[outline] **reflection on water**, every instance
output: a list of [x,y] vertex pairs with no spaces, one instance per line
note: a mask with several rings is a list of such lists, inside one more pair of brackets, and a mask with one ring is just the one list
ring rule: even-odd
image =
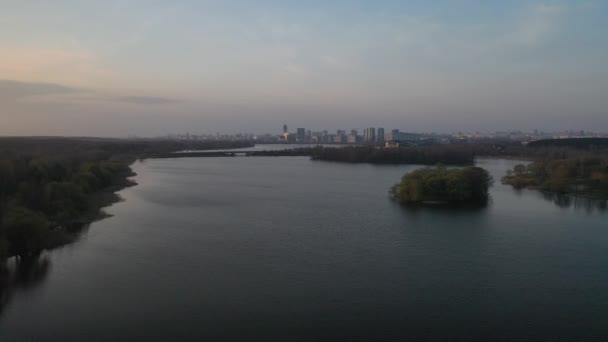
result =
[[[25,258],[21,257],[10,257],[4,264],[0,263],[0,320],[4,311],[11,299],[17,292],[31,290],[42,284],[47,277],[51,267],[51,261],[47,255],[44,253]],[[58,238],[53,248],[60,248],[66,245],[77,243],[82,236],[89,228],[91,224],[76,223],[67,226],[65,234]],[[107,217],[104,211],[100,209],[99,215],[96,219],[102,219]]]
[[414,217],[424,214],[446,216],[445,217],[462,215],[467,216],[479,216],[486,215],[488,210],[492,204],[491,199],[481,204],[419,204],[395,203],[395,205],[400,206],[403,210],[406,216]]
[[45,280],[51,267],[50,260],[45,256],[39,256],[30,258],[21,258],[13,257],[5,265],[0,268],[0,318],[5,308],[14,294],[18,291],[26,291],[34,288]]
[[597,211],[606,211],[608,208],[608,201],[604,200],[581,197],[576,196],[568,194],[563,194],[547,192],[541,192],[542,198],[553,203],[561,208],[571,208],[583,210],[590,212]]

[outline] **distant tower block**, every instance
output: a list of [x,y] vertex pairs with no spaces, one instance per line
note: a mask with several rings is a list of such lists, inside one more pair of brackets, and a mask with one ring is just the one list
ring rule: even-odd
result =
[[306,132],[305,128],[297,128],[296,137],[296,141],[301,143],[305,141]]
[[383,145],[384,145],[385,137],[385,133],[384,128],[378,128],[377,131],[376,140],[376,144]]
[[370,128],[366,128],[364,131],[364,142],[367,144],[374,144],[376,141],[376,133],[375,128],[371,127]]
[[288,127],[285,123],[283,126],[283,133],[288,133]]

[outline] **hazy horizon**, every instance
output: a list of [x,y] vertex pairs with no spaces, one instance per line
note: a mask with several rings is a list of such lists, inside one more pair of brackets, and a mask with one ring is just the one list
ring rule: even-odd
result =
[[608,131],[608,69],[605,65],[608,58],[608,2],[590,1],[508,1],[481,4],[471,1],[409,1],[334,1],[255,1],[181,1],[174,3],[139,1],[56,1],[52,2],[2,1],[0,44],[0,135],[129,136],[157,136],[172,133],[279,133],[283,124],[316,130],[363,128],[369,126],[431,132],[518,130],[575,130]]

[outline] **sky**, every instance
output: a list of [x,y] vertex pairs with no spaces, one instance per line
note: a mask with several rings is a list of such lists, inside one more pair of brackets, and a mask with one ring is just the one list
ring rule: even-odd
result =
[[554,1],[485,1],[447,0],[443,1],[275,0],[174,1],[0,0],[0,135],[157,136],[172,133],[280,133],[283,124],[315,130],[383,127],[418,132],[579,129],[608,132],[608,0]]

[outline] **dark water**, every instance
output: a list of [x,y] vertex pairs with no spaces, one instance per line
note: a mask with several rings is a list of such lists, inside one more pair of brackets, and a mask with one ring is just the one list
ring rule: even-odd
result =
[[[45,341],[302,340],[382,341],[431,340],[608,340],[608,215],[605,209],[587,201],[558,199],[531,191],[515,191],[498,183],[492,188],[493,205],[483,210],[405,209],[388,200],[387,189],[412,167],[356,165],[309,161],[306,157],[246,157],[163,160],[149,160],[135,165],[139,185],[120,192],[125,201],[106,209],[115,216],[93,224],[78,243],[48,254],[10,295],[0,316],[0,341]],[[483,160],[478,163],[499,178],[515,161]]]

